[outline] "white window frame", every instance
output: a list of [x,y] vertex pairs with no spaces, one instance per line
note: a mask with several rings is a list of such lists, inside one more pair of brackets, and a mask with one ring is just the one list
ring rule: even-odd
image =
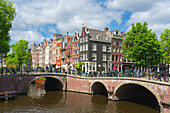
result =
[[[92,51],[97,51],[97,45],[94,43],[92,43]],[[93,49],[93,47],[94,47],[94,48]]]
[[85,51],[85,44],[83,44],[83,51]]
[[80,43],[82,43],[82,38],[80,38]]
[[111,46],[109,45],[107,45],[107,52],[111,52]]
[[102,52],[106,52],[106,45],[102,45]]
[[[107,54],[106,59],[107,59],[107,61],[111,61],[111,55],[110,54]],[[108,59],[108,58],[110,58]],[[109,57],[108,57],[109,56]]]
[[88,44],[86,44],[86,51],[88,51]]
[[88,36],[86,36],[86,42],[88,42]]
[[[97,54],[96,53],[92,53],[92,60],[97,60]],[[94,57],[94,58],[93,59],[93,57]]]
[[106,61],[106,54],[103,54],[102,57],[102,61]]
[[87,53],[86,53],[85,57],[86,55],[86,60],[88,60]]
[[82,45],[80,45],[80,51],[82,51]]

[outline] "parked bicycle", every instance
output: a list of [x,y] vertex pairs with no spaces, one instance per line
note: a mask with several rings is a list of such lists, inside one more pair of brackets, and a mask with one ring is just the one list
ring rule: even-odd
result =
[[169,74],[165,72],[153,72],[155,73],[151,73],[152,79],[155,80],[161,80],[162,77],[164,81],[167,82],[169,81]]

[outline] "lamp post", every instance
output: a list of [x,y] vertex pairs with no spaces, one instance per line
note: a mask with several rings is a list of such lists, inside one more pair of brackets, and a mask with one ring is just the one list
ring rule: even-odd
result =
[[79,76],[81,76],[80,73],[80,60],[81,62],[80,58],[83,56],[79,55]]
[[69,61],[68,65],[69,64],[68,70],[68,74],[70,74],[70,50],[68,55]]

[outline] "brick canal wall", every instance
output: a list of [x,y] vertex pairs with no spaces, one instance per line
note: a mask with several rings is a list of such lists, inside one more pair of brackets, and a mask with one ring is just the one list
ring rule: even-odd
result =
[[81,78],[73,76],[68,76],[67,81],[67,90],[69,91],[73,91],[85,93],[90,93],[90,89],[89,80],[84,78]]

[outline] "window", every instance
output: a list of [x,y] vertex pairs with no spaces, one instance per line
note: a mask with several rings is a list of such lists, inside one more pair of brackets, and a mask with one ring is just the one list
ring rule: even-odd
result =
[[71,45],[71,40],[69,40],[69,44],[67,45]]
[[85,54],[83,54],[83,60],[85,60]]
[[118,61],[118,55],[116,55],[116,61]]
[[107,52],[111,52],[111,46],[107,46]]
[[116,31],[116,35],[118,35],[118,31]]
[[122,59],[120,54],[119,59],[119,61],[122,62]]
[[115,44],[115,39],[112,39],[112,44]]
[[83,51],[85,51],[85,45],[83,45]]
[[116,40],[116,45],[118,45],[118,40]]
[[82,45],[80,45],[80,51],[82,51]]
[[86,60],[88,60],[87,53],[86,54]]
[[106,52],[106,45],[102,45],[102,51],[105,52]]
[[122,44],[122,40],[120,40],[119,43],[120,46]]
[[88,49],[88,44],[86,44],[86,52]]
[[103,54],[103,56],[102,60],[105,61],[106,61],[106,54]]
[[116,47],[116,52],[118,52],[118,47]]
[[115,46],[113,46],[112,51],[115,52]]
[[96,35],[96,38],[99,39],[100,39],[100,35]]
[[89,70],[92,70],[92,63],[90,63],[89,68]]
[[88,40],[88,35],[86,38],[86,43]]
[[80,38],[80,43],[82,43],[82,38]]
[[108,54],[107,55],[107,60],[110,61],[111,59],[110,55],[111,56],[112,55]]
[[106,63],[103,62],[102,64],[103,70],[104,72],[106,69]]
[[97,59],[96,54],[97,53],[92,53],[92,60],[96,60]]
[[95,63],[93,63],[93,70],[95,70]]
[[85,37],[83,37],[83,42],[85,42]]
[[112,61],[116,60],[115,59],[114,57],[116,56],[112,55]]
[[122,51],[121,49],[123,48],[119,47],[119,53],[123,52]]
[[75,64],[75,59],[73,57],[73,64]]
[[75,55],[75,51],[73,49],[73,55]]
[[92,44],[92,51],[96,51],[96,47],[97,49],[96,45],[97,44]]

